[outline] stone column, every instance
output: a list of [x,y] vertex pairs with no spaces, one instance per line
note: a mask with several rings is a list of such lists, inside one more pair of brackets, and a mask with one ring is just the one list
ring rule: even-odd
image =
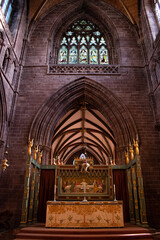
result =
[[33,207],[34,199],[35,185],[35,174],[36,170],[35,166],[33,166],[32,173],[32,178],[31,185],[30,196],[29,211],[28,222],[32,222],[33,218]]
[[28,211],[29,197],[30,183],[31,167],[31,156],[29,155],[28,157],[26,169],[25,181],[24,188],[24,193],[23,197],[22,210],[21,220],[20,224],[22,225],[26,225],[28,220],[27,221],[28,215]]
[[36,174],[36,178],[35,193],[34,206],[33,221],[36,222],[37,220],[38,207],[39,201],[39,196],[40,182],[40,176],[41,170],[39,169],[38,168]]
[[127,171],[128,185],[129,199],[129,207],[130,221],[131,223],[135,223],[134,209],[133,198],[132,185],[131,170],[132,169],[128,169]]
[[138,193],[140,204],[139,202],[140,206],[140,212],[141,224],[147,227],[148,225],[146,213],[146,207],[144,193],[143,183],[143,179],[141,169],[141,165],[140,156],[137,156],[137,175],[138,189]]
[[134,166],[131,168],[132,176],[133,192],[134,200],[134,206],[135,214],[136,224],[140,224],[139,208],[138,200],[137,189],[137,182],[136,177],[135,166]]

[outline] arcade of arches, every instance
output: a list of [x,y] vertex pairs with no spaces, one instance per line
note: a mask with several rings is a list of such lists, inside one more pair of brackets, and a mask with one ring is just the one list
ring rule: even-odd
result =
[[[112,169],[112,183],[116,184],[117,200],[123,200],[125,221],[144,224],[160,229],[160,207],[159,203],[160,195],[160,65],[160,1],[97,0],[42,0],[38,1],[24,0],[7,1],[3,0],[0,4],[0,124],[0,194],[0,229],[9,229],[34,221],[45,221],[46,201],[55,199],[54,186],[55,172],[57,168],[74,166],[75,160],[83,154],[89,159],[93,159],[93,169],[97,166]],[[4,158],[8,160],[8,166],[3,170],[5,164]]]

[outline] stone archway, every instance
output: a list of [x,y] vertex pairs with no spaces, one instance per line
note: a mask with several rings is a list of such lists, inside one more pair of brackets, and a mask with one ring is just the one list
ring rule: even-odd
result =
[[30,137],[34,138],[35,142],[42,146],[43,149],[50,149],[55,129],[58,123],[66,113],[77,106],[84,101],[92,106],[100,112],[105,118],[109,124],[113,132],[115,138],[116,144],[116,153],[120,163],[122,163],[122,158],[124,161],[124,153],[128,143],[134,139],[137,133],[137,130],[133,119],[127,108],[125,106],[117,97],[102,85],[90,79],[83,77],[68,84],[63,87],[47,100],[39,110],[36,115],[32,123],[30,130]]

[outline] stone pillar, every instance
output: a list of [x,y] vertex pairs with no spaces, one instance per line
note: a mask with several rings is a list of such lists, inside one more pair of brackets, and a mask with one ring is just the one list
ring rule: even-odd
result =
[[132,184],[131,170],[132,169],[128,169],[127,171],[128,185],[129,199],[129,207],[130,221],[131,223],[135,223],[134,207],[133,200]]
[[23,200],[22,207],[22,211],[21,220],[20,224],[22,225],[26,225],[28,220],[27,217],[28,219],[28,209],[29,197],[30,183],[31,167],[31,157],[30,155],[28,156],[27,165],[25,178],[24,191]]
[[135,214],[136,224],[140,224],[139,208],[138,200],[137,189],[137,182],[136,177],[135,166],[134,166],[131,168],[132,176],[133,192],[134,200]]
[[40,182],[40,176],[41,170],[39,169],[38,168],[36,174],[36,178],[35,193],[34,206],[33,221],[36,222],[37,220],[38,207],[39,201],[39,196]]
[[138,190],[139,201],[140,207],[140,214],[141,224],[147,227],[148,227],[148,225],[146,213],[146,207],[144,193],[143,183],[143,179],[141,169],[141,165],[140,156],[137,156],[137,174]]
[[32,222],[33,218],[33,207],[34,199],[35,185],[35,174],[36,170],[35,166],[33,166],[32,173],[32,178],[31,185],[30,196],[29,211],[28,222]]

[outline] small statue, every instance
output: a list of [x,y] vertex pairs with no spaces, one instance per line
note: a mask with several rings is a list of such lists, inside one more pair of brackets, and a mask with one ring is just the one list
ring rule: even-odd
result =
[[31,155],[31,149],[33,145],[33,138],[31,141],[29,137],[28,144],[28,154]]
[[38,147],[38,145],[34,147],[34,158],[36,161],[37,157]]
[[90,165],[87,161],[86,159],[84,163],[82,163],[81,173],[84,169],[85,172],[87,172],[87,171],[90,166]]
[[39,151],[38,161],[40,165],[42,161],[42,155],[43,151]]
[[129,157],[128,148],[126,152],[125,151],[126,164],[129,164]]
[[60,158],[58,154],[57,159],[57,165],[60,165]]
[[3,172],[5,171],[8,166],[9,168],[9,164],[7,163],[8,161],[5,157],[2,161],[2,163],[0,165],[2,166]]
[[56,160],[57,159],[53,158],[53,161],[51,165],[56,165]]
[[133,145],[132,147],[131,143],[129,143],[129,147],[130,157],[132,161],[134,158],[134,154]]
[[135,149],[135,154],[138,155],[139,155],[139,149],[138,138],[137,136],[135,141],[133,138],[133,142]]

